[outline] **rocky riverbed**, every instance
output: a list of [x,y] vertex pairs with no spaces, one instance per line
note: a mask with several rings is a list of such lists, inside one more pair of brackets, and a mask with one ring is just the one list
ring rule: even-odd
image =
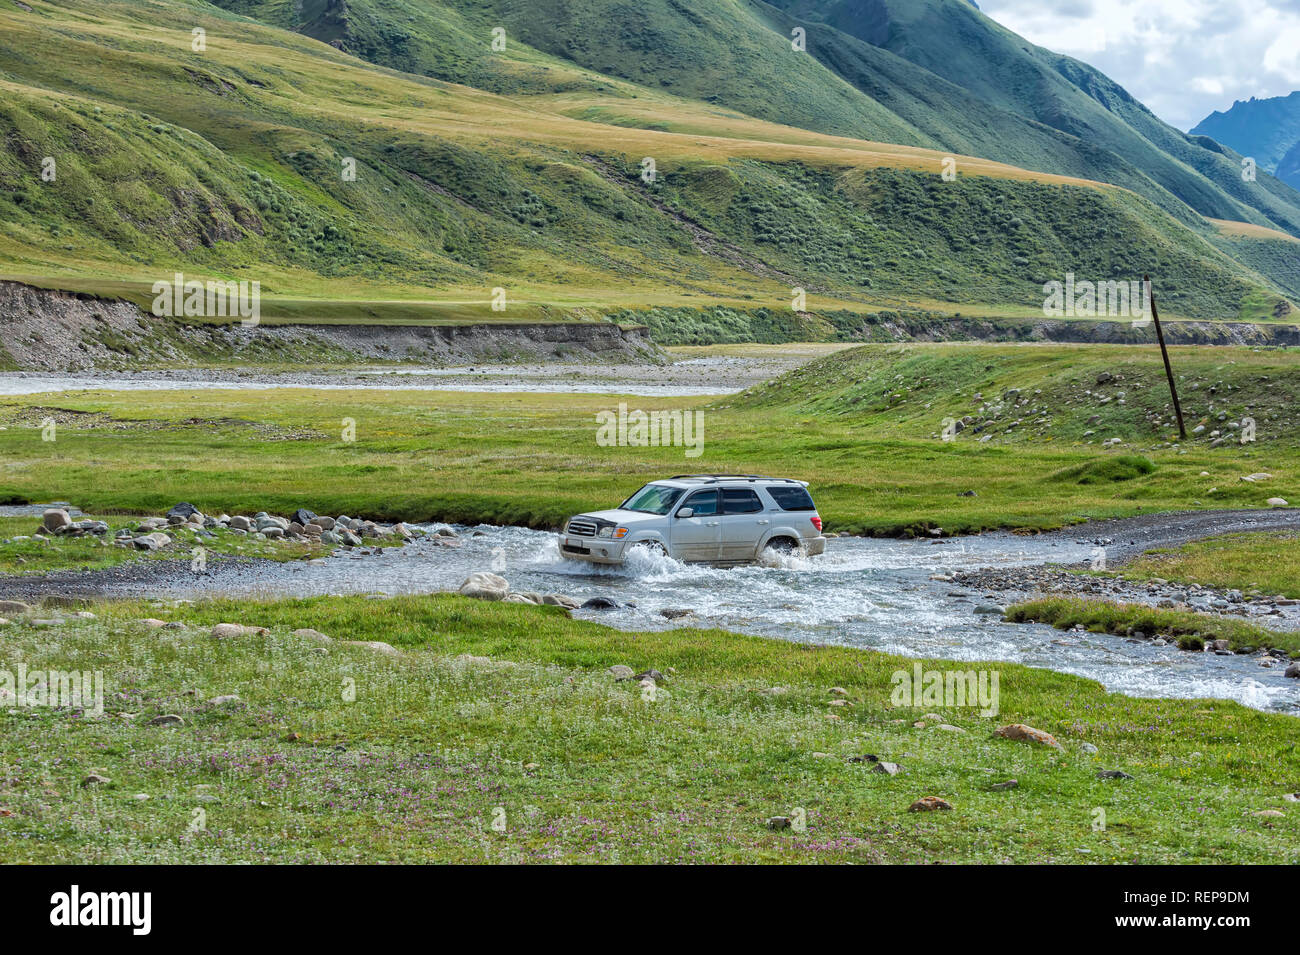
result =
[[1142,583],[1114,577],[1098,577],[1050,567],[1032,567],[1015,570],[988,569],[969,573],[958,573],[944,579],[979,592],[995,594],[1003,601],[1011,602],[1048,596],[1053,597],[1065,596],[1122,602],[1141,603],[1165,609],[1176,609],[1246,618],[1265,627],[1300,630],[1299,600],[1277,595],[1243,594],[1240,590],[1176,584],[1157,578]]

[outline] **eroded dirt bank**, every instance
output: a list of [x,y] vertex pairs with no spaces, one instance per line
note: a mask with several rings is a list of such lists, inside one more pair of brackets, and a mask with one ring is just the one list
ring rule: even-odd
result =
[[[0,369],[53,372],[115,371],[245,364],[313,367],[397,362],[436,366],[546,362],[659,364],[665,359],[658,345],[705,343],[679,340],[672,323],[636,324],[652,312],[623,311],[606,317],[627,320],[446,325],[263,325],[255,326],[192,324],[157,318],[126,301],[37,288],[16,282],[0,282]],[[1153,328],[1118,320],[1079,321],[920,316],[883,312],[876,315],[837,317],[820,337],[848,344],[871,342],[1039,342],[1085,344],[1137,344],[1154,342]],[[1300,325],[1238,322],[1166,322],[1166,340],[1177,345],[1300,346]],[[690,316],[707,316],[711,308],[674,310]],[[779,344],[803,340],[781,336]],[[754,341],[765,340],[755,325]]]
[[402,361],[432,365],[452,365],[473,362],[580,361],[654,363],[663,359],[643,328],[621,326],[610,322],[504,323],[423,326],[387,325],[211,325],[189,324],[152,316],[130,302],[37,288],[14,282],[0,282],[0,367],[32,371],[64,372],[137,369],[150,366],[195,367],[207,364],[248,363],[300,364],[304,367]]

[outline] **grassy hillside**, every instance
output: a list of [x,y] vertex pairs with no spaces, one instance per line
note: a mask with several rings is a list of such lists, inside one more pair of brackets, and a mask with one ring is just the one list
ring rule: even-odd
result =
[[[824,24],[884,49],[967,90],[984,103],[1071,136],[1088,155],[1107,154],[1137,170],[1204,216],[1272,224],[1294,234],[1300,234],[1300,192],[1263,173],[1255,183],[1243,182],[1239,157],[1164,124],[1116,83],[1086,64],[1035,46],[986,17],[965,0],[772,0],[773,5],[808,23]],[[1043,161],[1024,161],[1033,168],[1054,169],[1046,155]],[[1108,178],[1100,169],[1089,177]]]
[[[733,399],[735,407],[745,409],[773,408],[840,422],[903,438],[948,417],[966,422],[951,444],[1021,445],[1042,442],[1099,446],[1108,439],[1119,438],[1126,449],[1160,450],[1177,441],[1177,430],[1163,365],[1155,346],[905,346],[855,348],[835,353]],[[1256,442],[1246,446],[1233,442],[1244,453],[1266,457],[1292,455],[1300,442],[1300,416],[1291,406],[1300,389],[1300,373],[1288,351],[1194,348],[1170,349],[1188,430],[1204,425],[1204,432],[1191,434],[1183,448],[1209,447],[1217,437],[1240,433],[1244,416],[1256,419]],[[1224,486],[1226,494],[1242,490]]]
[[1220,236],[1211,238],[1213,242],[1235,260],[1248,266],[1260,275],[1267,276],[1274,285],[1288,295],[1292,302],[1300,301],[1300,240],[1286,234],[1258,228],[1242,223],[1215,222]]
[[[428,310],[429,319],[592,317],[596,311],[715,304],[789,309],[794,286],[809,291],[811,307],[868,311],[906,301],[933,307],[1041,307],[1043,282],[1074,272],[1100,279],[1157,273],[1171,314],[1228,318],[1270,310],[1281,289],[1211,245],[1214,229],[1189,214],[1182,222],[1123,190],[960,156],[956,183],[940,179],[944,153],[798,130],[613,80],[525,51],[492,67],[504,76],[524,61],[570,78],[531,92],[500,95],[371,66],[312,39],[212,8],[167,1],[152,6],[60,0],[0,10],[0,275],[132,297],[147,304],[150,284],[173,273],[261,281],[268,316],[337,316]],[[646,156],[656,159],[658,179],[646,184],[639,173]],[[507,312],[490,311],[492,289],[507,290]],[[207,31],[206,50],[190,48],[195,23]],[[57,164],[53,182],[40,177],[47,156]]]
[[[314,0],[294,6],[274,0],[217,0],[217,5],[333,44],[352,54],[385,66],[504,93],[570,92],[583,89],[637,96],[637,88],[668,91],[688,99],[727,106],[751,116],[853,138],[920,146],[938,145],[891,111],[814,60],[793,52],[789,35],[777,36],[751,5],[713,2],[687,4],[654,1],[635,5],[561,0],[462,2],[455,0]],[[492,51],[492,29],[505,29],[506,50]]]
[[[1171,212],[1184,203],[1204,215],[1300,229],[1300,194],[1266,177],[1257,185],[1243,184],[1235,160],[1164,125],[1109,79],[1078,62],[1029,45],[977,12],[966,0],[789,0],[683,4],[662,0],[629,5],[609,0],[553,0],[414,3],[409,0],[319,0],[294,6],[272,0],[220,0],[221,5],[320,39],[376,63],[508,93],[591,88],[561,67],[539,63],[539,55],[679,96],[726,106],[752,116],[824,132],[983,156],[1025,167],[1115,183],[1139,192]],[[507,49],[496,57],[485,40],[496,26],[507,31]],[[806,54],[790,48],[795,27],[806,33]]]
[[838,171],[801,166],[748,163],[683,169],[665,176],[663,194],[691,219],[760,253],[764,260],[792,277],[827,276],[830,288],[853,287],[899,304],[924,297],[953,306],[971,302],[998,302],[1042,311],[1044,283],[1064,279],[1063,267],[1081,277],[1133,280],[1145,273],[1177,275],[1160,296],[1173,313],[1210,316],[1231,313],[1247,295],[1248,283],[1223,283],[1230,260],[1205,252],[1199,234],[1170,222],[1149,203],[1133,195],[963,177],[948,183],[938,176],[888,169]]

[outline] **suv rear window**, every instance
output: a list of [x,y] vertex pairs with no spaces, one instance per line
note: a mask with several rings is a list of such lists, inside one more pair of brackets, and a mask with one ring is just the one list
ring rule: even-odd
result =
[[789,511],[812,511],[816,508],[811,497],[805,488],[801,486],[770,486],[766,489],[773,499],[782,510]]
[[724,488],[722,492],[723,514],[740,514],[761,512],[765,508],[756,493],[752,490],[745,488],[730,489]]

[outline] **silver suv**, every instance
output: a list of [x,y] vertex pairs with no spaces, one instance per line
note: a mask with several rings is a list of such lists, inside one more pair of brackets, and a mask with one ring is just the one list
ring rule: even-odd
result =
[[681,475],[645,485],[615,509],[580,514],[570,518],[560,536],[559,547],[563,556],[603,564],[621,564],[633,548],[642,547],[685,561],[724,564],[754,562],[768,553],[823,554],[825,547],[822,524],[805,482],[754,475],[697,474]]

